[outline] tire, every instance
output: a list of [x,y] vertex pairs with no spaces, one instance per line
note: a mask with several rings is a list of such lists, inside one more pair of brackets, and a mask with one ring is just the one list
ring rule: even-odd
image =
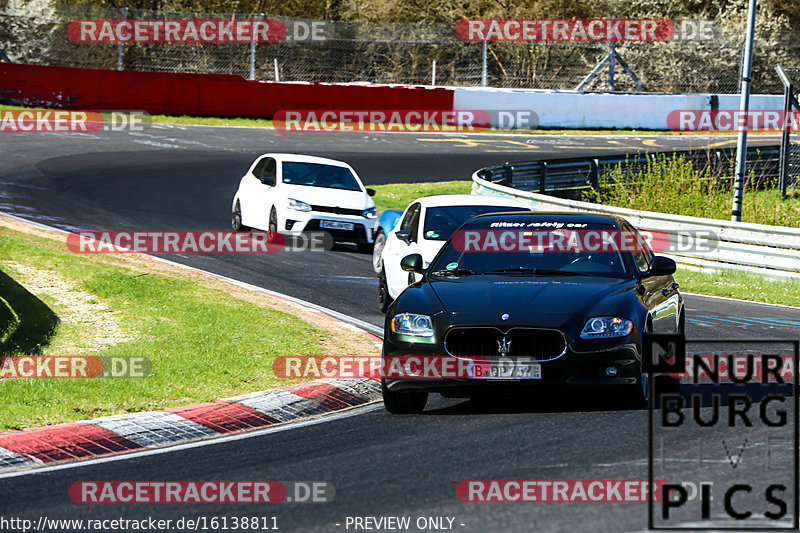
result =
[[235,231],[249,231],[250,228],[242,224],[241,208],[238,200],[232,214],[232,229]]
[[[656,395],[664,393],[680,393],[681,383],[680,377],[675,377],[668,375],[659,375],[654,378],[654,387]],[[678,321],[678,333],[685,334],[685,313],[682,311]]]
[[373,249],[373,269],[377,275],[381,275],[383,272],[383,267],[382,254],[386,241],[386,237],[385,233],[381,230],[375,238]]
[[273,207],[270,212],[268,231],[274,233],[278,233],[278,224],[277,213],[274,207]]
[[379,307],[381,312],[385,313],[392,302],[391,296],[388,291],[388,284],[386,279],[385,272],[383,270],[379,276]]
[[395,392],[391,391],[386,387],[385,380],[381,379],[381,386],[384,405],[387,411],[393,414],[417,414],[422,413],[427,402],[428,396],[428,392],[411,391]]
[[[647,407],[649,399],[649,389],[648,374],[643,371],[643,365],[640,360],[638,364],[639,372],[638,383],[631,385],[626,385],[622,395],[622,399],[625,405],[630,407],[637,408]],[[645,331],[651,331],[649,324],[645,326]]]

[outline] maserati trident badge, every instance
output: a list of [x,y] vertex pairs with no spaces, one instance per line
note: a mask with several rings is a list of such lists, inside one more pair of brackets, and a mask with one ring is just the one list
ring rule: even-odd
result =
[[511,346],[511,341],[504,336],[503,338],[497,341],[498,347],[498,352],[501,357],[506,357],[510,354]]

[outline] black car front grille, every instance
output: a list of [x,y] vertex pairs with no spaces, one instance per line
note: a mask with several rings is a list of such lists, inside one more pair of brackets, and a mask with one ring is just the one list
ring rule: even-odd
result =
[[[464,328],[452,328],[447,334],[445,340],[445,351],[452,356],[474,358],[478,357],[493,360],[504,358],[527,360],[546,361],[560,357],[565,351],[567,345],[565,338],[559,330],[519,327],[512,328],[505,332],[493,327],[486,327]],[[504,347],[508,349],[507,354],[501,355],[500,350]]]
[[331,213],[339,215],[343,215],[362,216],[363,210],[343,208],[334,206],[330,206],[310,205],[312,211],[328,213]]

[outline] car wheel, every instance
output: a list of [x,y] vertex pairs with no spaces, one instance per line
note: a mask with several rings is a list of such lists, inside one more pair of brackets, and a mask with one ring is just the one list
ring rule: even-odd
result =
[[375,238],[373,249],[373,269],[375,273],[379,275],[383,273],[383,268],[382,253],[386,242],[386,238],[385,233],[381,230]]
[[242,220],[240,203],[237,201],[234,209],[232,215],[232,229],[235,231],[249,231],[250,228],[242,224]]
[[381,312],[385,313],[392,301],[388,291],[388,284],[386,278],[385,272],[382,271],[379,277],[379,306]]
[[[681,388],[681,382],[680,377],[669,375],[659,375],[654,377],[654,383],[656,395],[657,396],[664,393],[678,393]],[[678,333],[685,334],[685,313],[681,313],[678,322]]]
[[428,392],[411,391],[393,392],[386,387],[385,380],[381,379],[381,386],[384,405],[387,411],[393,414],[419,414],[423,411],[427,402],[428,396]]
[[[623,400],[626,406],[631,406],[635,408],[640,408],[648,405],[649,395],[649,389],[648,374],[643,371],[643,365],[641,361],[638,364],[638,382],[633,385],[626,385],[623,396]],[[646,325],[644,331],[651,331],[650,325]]]
[[275,233],[278,231],[278,223],[277,212],[273,206],[270,213],[268,231]]

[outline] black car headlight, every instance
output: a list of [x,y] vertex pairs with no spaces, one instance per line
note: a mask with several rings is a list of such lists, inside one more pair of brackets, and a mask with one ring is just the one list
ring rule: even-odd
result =
[[583,339],[620,337],[630,334],[633,328],[633,321],[619,317],[595,317],[588,319],[579,336]]
[[405,313],[394,316],[391,323],[391,328],[394,333],[405,335],[423,337],[432,337],[434,333],[433,328],[432,321],[430,317],[426,315]]

